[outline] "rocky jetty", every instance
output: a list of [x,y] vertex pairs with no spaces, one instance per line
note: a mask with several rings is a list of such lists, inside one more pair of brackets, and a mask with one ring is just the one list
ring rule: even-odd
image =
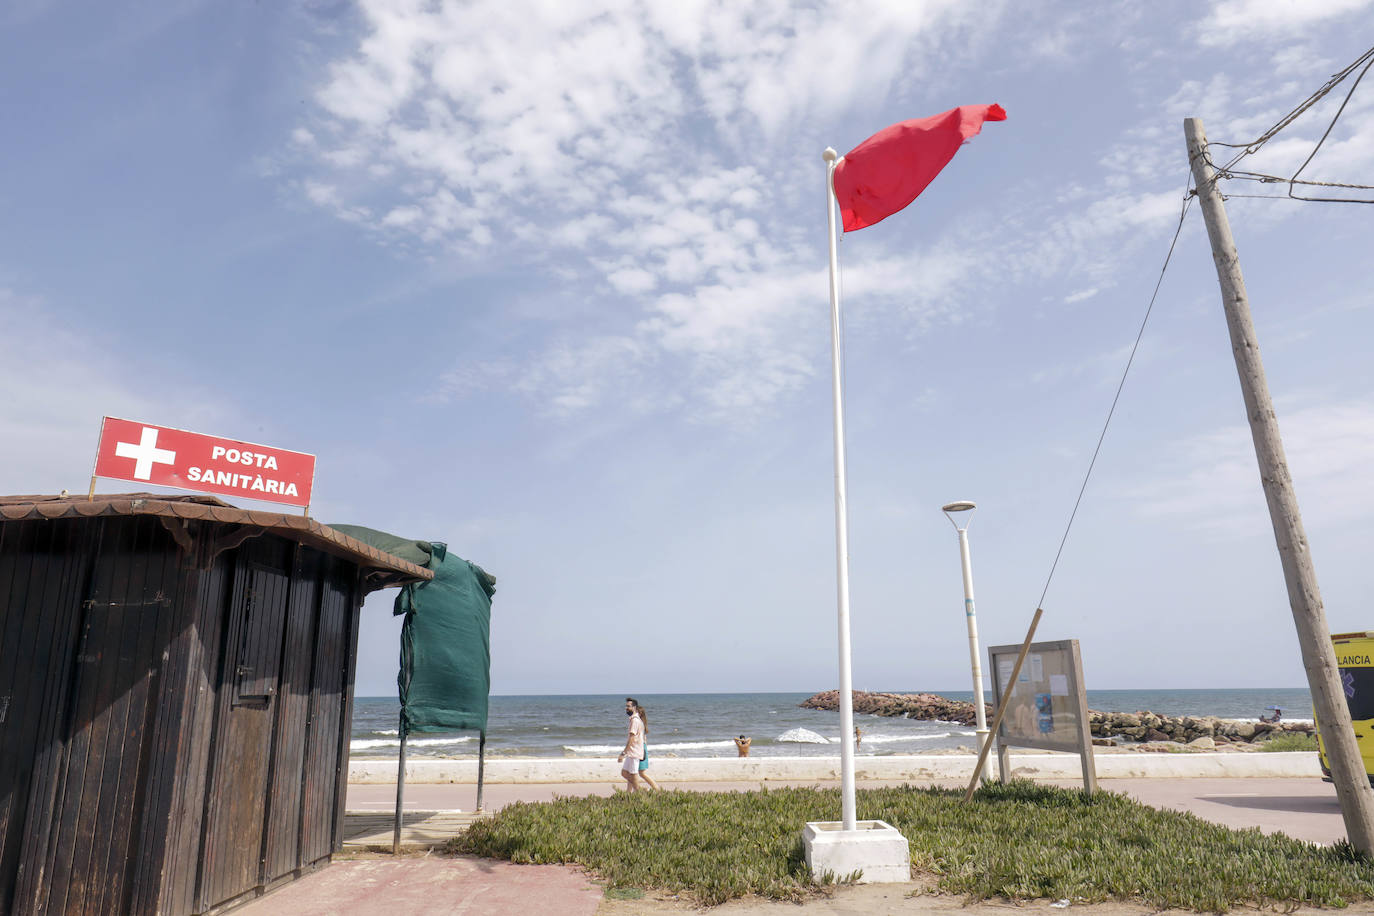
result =
[[[976,722],[976,712],[973,702],[951,700],[931,693],[909,694],[873,693],[861,691],[853,691],[853,710],[857,713],[891,717],[901,717],[923,720],[937,720],[972,725]],[[839,710],[838,691],[830,690],[815,695],[800,704],[800,708]],[[986,708],[988,717],[992,715],[991,706]]]
[[[1093,736],[1099,738],[1122,738],[1137,741],[1169,741],[1189,743],[1205,737],[1219,743],[1254,743],[1281,734],[1312,734],[1314,730],[1312,723],[1285,722],[1275,723],[1226,719],[1213,716],[1179,717],[1166,716],[1147,711],[1128,713],[1089,710],[1090,729]],[[855,691],[853,695],[853,711],[861,714],[952,722],[971,727],[976,721],[976,711],[972,702],[953,700],[931,693],[907,694],[874,693]],[[816,694],[800,704],[802,708],[838,710],[838,691],[831,690]],[[994,712],[990,704],[986,708],[986,717],[990,723]]]

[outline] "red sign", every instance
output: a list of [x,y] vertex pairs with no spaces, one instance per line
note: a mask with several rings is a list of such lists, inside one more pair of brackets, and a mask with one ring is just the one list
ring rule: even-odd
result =
[[94,472],[97,477],[120,479],[305,507],[310,505],[316,456],[307,454],[110,417],[103,418]]

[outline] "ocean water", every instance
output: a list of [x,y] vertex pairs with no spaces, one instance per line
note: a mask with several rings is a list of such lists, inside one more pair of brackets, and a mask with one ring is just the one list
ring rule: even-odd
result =
[[[839,713],[798,708],[809,693],[637,695],[649,715],[650,756],[735,757],[733,738],[744,733],[752,739],[751,756],[838,756]],[[559,695],[551,696],[494,696],[490,698],[487,755],[586,758],[615,756],[624,745],[626,726],[623,695]],[[1311,719],[1311,700],[1307,688],[1088,691],[1088,705],[1093,710],[1130,712],[1148,710],[1168,716],[1203,715],[1254,720],[1269,706],[1281,706],[1285,718]],[[856,714],[855,723],[862,730],[859,755],[909,755],[976,745],[972,726]],[[394,758],[398,751],[398,701],[394,698],[356,697],[351,752],[355,758]],[[409,757],[475,758],[478,747],[476,732],[444,734],[411,734],[406,742]],[[972,691],[937,691],[950,699],[972,700]],[[892,690],[895,694],[923,692],[918,690]]]

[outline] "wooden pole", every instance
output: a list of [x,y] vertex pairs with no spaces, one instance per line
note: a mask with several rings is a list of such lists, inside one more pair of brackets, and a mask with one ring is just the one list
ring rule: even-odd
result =
[[483,811],[484,766],[484,756],[486,739],[485,728],[479,732],[479,754],[477,778],[477,790],[475,806],[475,811],[479,813]]
[[1374,853],[1374,797],[1355,736],[1318,585],[1259,352],[1239,260],[1220,191],[1216,188],[1216,173],[1206,154],[1206,139],[1201,119],[1189,118],[1184,123],[1189,159],[1218,275],[1225,314],[1263,486],[1280,557],[1307,678],[1350,843],[1362,853]]
[[1035,631],[1043,613],[1043,609],[1037,608],[1005,689],[999,700],[995,717],[989,729],[989,738],[983,745],[971,780],[964,797],[965,802],[970,800],[981,777],[988,754],[997,735],[1020,671],[1032,643]]
[[395,813],[393,839],[393,855],[399,854],[403,814],[403,802],[405,779],[407,740],[407,733],[404,710],[400,716],[399,729],[400,745],[398,761],[397,791]]

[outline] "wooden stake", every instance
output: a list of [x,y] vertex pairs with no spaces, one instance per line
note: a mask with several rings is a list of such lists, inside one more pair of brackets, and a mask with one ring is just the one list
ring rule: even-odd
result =
[[964,797],[965,803],[970,800],[980,779],[988,755],[998,732],[1022,666],[1030,648],[1037,627],[1043,613],[1043,609],[1037,608],[1003,694],[999,699],[996,714],[990,727],[988,740],[984,742],[971,780]]
[[483,809],[484,767],[484,758],[486,738],[485,729],[479,731],[479,754],[477,780],[477,790],[475,806],[475,811],[481,813]]
[[1374,797],[1356,739],[1314,569],[1263,368],[1236,249],[1213,167],[1206,156],[1206,139],[1201,119],[1189,118],[1184,124],[1189,159],[1215,262],[1233,352],[1296,629],[1317,717],[1351,846],[1363,853],[1374,853]]
[[399,855],[402,824],[407,742],[407,732],[404,711],[400,715],[399,729],[400,745],[398,763],[397,790],[393,838],[393,855]]

